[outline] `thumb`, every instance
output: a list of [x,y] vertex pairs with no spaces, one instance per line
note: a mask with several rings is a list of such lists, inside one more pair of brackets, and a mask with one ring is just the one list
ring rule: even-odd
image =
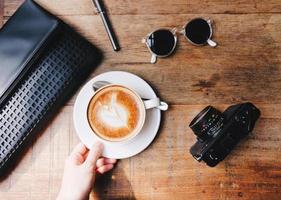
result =
[[102,154],[103,150],[103,144],[99,142],[98,142],[93,145],[93,146],[90,150],[84,164],[89,167],[93,167],[94,168],[96,167],[96,163],[99,158]]

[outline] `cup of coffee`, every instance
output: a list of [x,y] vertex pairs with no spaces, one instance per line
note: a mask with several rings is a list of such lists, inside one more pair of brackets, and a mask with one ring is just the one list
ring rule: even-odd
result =
[[88,122],[94,134],[103,140],[110,142],[119,142],[132,139],[140,132],[144,124],[146,117],[146,110],[148,109],[157,108],[165,111],[168,107],[161,107],[161,101],[157,98],[147,100],[143,100],[135,91],[125,86],[121,85],[113,84],[109,84],[97,90],[93,95],[91,99],[88,104],[87,115]]

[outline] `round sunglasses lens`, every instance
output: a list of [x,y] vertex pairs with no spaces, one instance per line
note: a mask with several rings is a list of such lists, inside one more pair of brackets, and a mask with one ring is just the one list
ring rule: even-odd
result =
[[159,56],[165,56],[169,55],[172,51],[175,45],[175,38],[172,32],[168,30],[158,30],[154,32],[147,38],[147,43],[152,52]]
[[196,44],[205,44],[210,37],[211,35],[211,30],[209,25],[207,21],[203,19],[199,18],[197,19],[195,19],[189,22],[185,28],[186,37],[192,42]]

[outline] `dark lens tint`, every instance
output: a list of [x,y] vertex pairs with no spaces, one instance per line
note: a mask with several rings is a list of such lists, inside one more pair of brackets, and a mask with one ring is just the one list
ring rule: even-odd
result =
[[191,41],[196,44],[205,44],[211,35],[211,32],[210,27],[207,21],[203,19],[199,18],[193,20],[188,23],[185,29],[186,35],[187,38]]
[[165,56],[171,53],[175,45],[175,38],[172,32],[168,30],[158,30],[154,32],[147,38],[147,43],[152,52],[160,56]]

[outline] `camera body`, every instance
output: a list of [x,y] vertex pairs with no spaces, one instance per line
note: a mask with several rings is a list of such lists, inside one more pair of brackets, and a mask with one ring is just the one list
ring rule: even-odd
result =
[[215,166],[227,156],[239,141],[249,134],[253,129],[256,122],[260,116],[260,110],[251,103],[244,103],[242,104],[234,105],[229,107],[222,113],[213,107],[209,106],[202,110],[191,122],[189,126],[197,136],[197,142],[191,147],[190,152],[194,158],[198,161],[204,160],[208,166],[213,167]]

